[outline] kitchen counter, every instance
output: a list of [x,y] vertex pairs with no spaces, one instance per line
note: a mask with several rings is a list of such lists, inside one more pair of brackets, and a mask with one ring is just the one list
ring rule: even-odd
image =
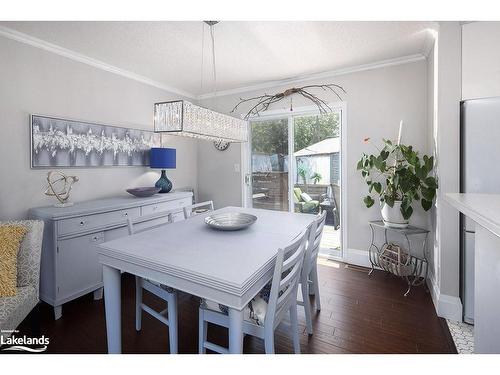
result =
[[474,335],[475,353],[500,353],[500,324],[497,323],[500,316],[500,207],[500,195],[494,194],[458,193],[450,193],[445,195],[447,202],[476,223],[475,246],[475,252],[474,256],[475,266]]

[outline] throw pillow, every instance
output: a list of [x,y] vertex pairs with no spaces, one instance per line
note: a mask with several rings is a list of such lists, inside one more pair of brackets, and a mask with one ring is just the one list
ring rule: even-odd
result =
[[22,241],[26,233],[26,228],[14,225],[6,225],[4,226],[0,226],[0,297],[11,297],[16,295],[17,291],[17,255]]
[[312,199],[307,193],[303,192],[301,195],[302,200],[306,202],[308,202],[312,201]]
[[0,222],[0,226],[9,225],[21,226],[25,228],[27,232],[22,241],[17,256],[17,286],[20,287],[30,285],[38,285],[39,281],[40,260],[41,254],[40,250],[42,246],[44,222],[36,220],[23,220],[17,221],[13,220],[9,221]]

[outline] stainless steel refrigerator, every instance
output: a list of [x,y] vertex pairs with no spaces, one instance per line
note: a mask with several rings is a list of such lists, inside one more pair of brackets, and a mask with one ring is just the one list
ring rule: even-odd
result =
[[[500,97],[479,99],[461,102],[461,166],[460,187],[462,193],[483,193],[500,194]],[[474,323],[474,239],[475,233],[474,222],[462,215],[460,220],[461,230],[461,293],[464,321],[470,323]]]

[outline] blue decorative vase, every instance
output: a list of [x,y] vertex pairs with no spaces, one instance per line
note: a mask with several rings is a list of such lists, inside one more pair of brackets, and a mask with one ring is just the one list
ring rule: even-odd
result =
[[160,188],[162,189],[158,192],[160,193],[167,193],[171,191],[172,187],[172,182],[167,178],[165,170],[162,170],[161,175],[161,176],[157,182],[155,183],[155,187]]

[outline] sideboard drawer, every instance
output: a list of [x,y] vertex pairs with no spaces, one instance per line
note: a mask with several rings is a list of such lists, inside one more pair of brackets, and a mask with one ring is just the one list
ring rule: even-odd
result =
[[145,206],[141,207],[141,215],[144,216],[156,213],[172,210],[176,210],[176,209],[180,210],[184,207],[192,204],[192,198],[185,198],[178,200],[158,203]]
[[58,231],[59,235],[64,235],[76,233],[97,228],[103,228],[118,223],[123,222],[128,218],[136,218],[140,216],[140,208],[137,207],[103,213],[78,217],[59,221],[58,226]]

